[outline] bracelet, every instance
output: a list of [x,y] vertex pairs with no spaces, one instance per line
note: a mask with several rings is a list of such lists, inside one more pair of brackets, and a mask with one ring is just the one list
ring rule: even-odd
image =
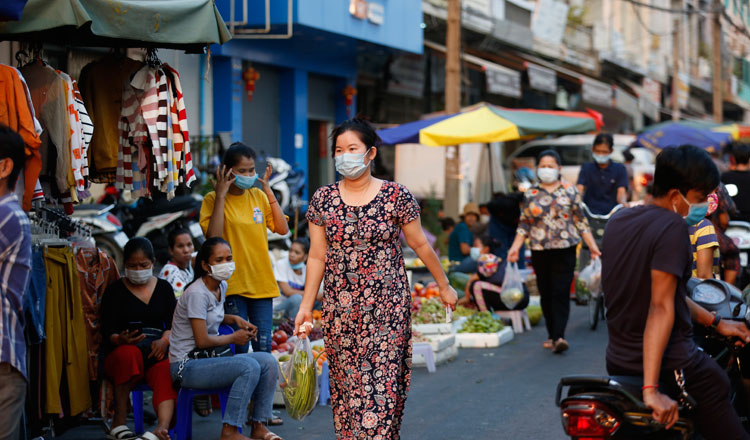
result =
[[659,388],[658,385],[646,385],[642,387],[642,391],[648,389],[655,389],[655,390]]
[[722,319],[720,315],[716,314],[715,314],[712,322],[709,327],[715,330]]

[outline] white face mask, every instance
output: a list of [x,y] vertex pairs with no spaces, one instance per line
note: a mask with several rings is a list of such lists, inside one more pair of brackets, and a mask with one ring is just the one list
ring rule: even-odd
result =
[[487,224],[485,223],[489,223],[490,219],[490,215],[486,215],[486,214],[480,216],[480,223]]
[[537,168],[537,175],[542,183],[552,183],[558,180],[559,174],[558,169],[554,168]]
[[218,281],[224,281],[229,279],[232,275],[235,269],[235,264],[232,260],[232,262],[224,263],[223,264],[211,265],[211,272],[209,275],[213,278]]
[[350,179],[356,179],[362,175],[367,169],[369,165],[365,165],[364,161],[365,157],[369,152],[369,148],[365,153],[360,154],[354,153],[347,153],[334,157],[336,171],[344,177]]
[[473,260],[477,261],[481,254],[481,247],[472,247],[470,250],[470,256]]
[[605,164],[609,162],[611,158],[611,154],[599,155],[601,154],[593,154],[593,158],[596,163],[601,165]]
[[133,284],[137,285],[141,285],[145,284],[149,281],[153,274],[153,267],[148,269],[138,270],[125,269],[125,275],[128,280]]

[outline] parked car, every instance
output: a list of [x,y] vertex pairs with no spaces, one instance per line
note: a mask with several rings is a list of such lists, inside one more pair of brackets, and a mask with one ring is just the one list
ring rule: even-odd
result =
[[[591,149],[595,135],[590,134],[586,135],[567,135],[562,137],[536,140],[526,143],[509,155],[505,162],[504,167],[506,175],[506,182],[512,182],[515,187],[518,182],[518,170],[524,167],[534,169],[536,159],[541,152],[550,149],[554,150],[561,156],[562,176],[567,182],[576,183],[582,164],[593,161]],[[628,150],[635,156],[632,163],[633,173],[633,189],[634,199],[642,199],[645,194],[646,188],[653,178],[655,157],[654,153],[647,149],[638,147]],[[630,146],[635,139],[635,135],[614,135],[614,143],[613,160],[620,163],[624,162],[624,153]]]

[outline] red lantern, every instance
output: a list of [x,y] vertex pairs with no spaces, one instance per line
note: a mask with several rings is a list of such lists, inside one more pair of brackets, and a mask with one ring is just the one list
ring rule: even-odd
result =
[[357,92],[356,88],[350,85],[347,85],[342,92],[342,93],[345,98],[345,104],[347,108],[347,116],[351,116],[351,107],[353,103],[354,96],[356,96]]
[[247,95],[248,101],[252,101],[253,94],[255,89],[255,82],[260,79],[260,75],[252,66],[243,72],[242,76],[245,83],[245,88]]

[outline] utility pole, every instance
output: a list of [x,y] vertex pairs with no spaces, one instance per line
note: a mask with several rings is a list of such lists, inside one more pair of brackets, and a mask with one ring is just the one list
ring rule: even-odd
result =
[[722,64],[721,43],[722,39],[721,30],[721,18],[723,7],[721,0],[714,0],[713,4],[714,10],[713,27],[712,25],[713,53],[713,116],[716,123],[721,123],[723,120],[723,92],[722,69]]
[[672,41],[673,56],[672,77],[672,121],[679,121],[680,117],[679,95],[680,91],[679,82],[679,59],[680,25],[680,20],[676,18],[673,22],[673,34]]
[[[446,42],[445,109],[447,113],[456,113],[460,111],[461,84],[460,79],[460,66],[461,0],[448,0]],[[445,150],[445,185],[443,210],[446,215],[455,218],[459,213],[460,175],[460,159],[458,146],[447,146]]]

